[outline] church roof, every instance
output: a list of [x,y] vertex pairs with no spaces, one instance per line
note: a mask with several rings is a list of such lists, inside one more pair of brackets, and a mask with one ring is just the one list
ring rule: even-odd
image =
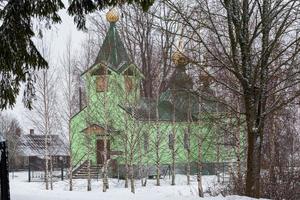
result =
[[[163,93],[162,93],[157,103],[155,99],[145,98],[141,98],[139,102],[134,106],[120,106],[125,110],[139,120],[144,121],[148,121],[148,120],[152,121],[157,120],[162,121],[166,121],[187,122],[189,118],[190,113],[192,118],[191,117],[190,121],[197,121],[198,109],[196,109],[198,103],[195,98],[195,96],[191,94],[193,97],[190,98],[191,102],[188,102],[188,98],[177,96],[180,98],[175,97],[173,100],[174,94],[169,90]],[[158,112],[158,120],[157,117],[157,110]]]
[[[186,73],[184,68],[177,67],[175,73],[173,77],[170,81],[170,85],[166,91],[160,94],[159,101],[157,104],[155,100],[145,99],[147,98],[142,99],[136,107],[135,116],[142,120],[154,120],[157,118],[156,115],[157,109],[159,114],[159,120],[164,121],[173,121],[173,120],[177,122],[182,121],[186,122],[190,120],[191,121],[197,121],[199,113],[199,101],[197,97],[191,91],[193,88],[193,82],[190,76]],[[132,113],[133,108],[128,108],[127,110]]]
[[90,71],[92,71],[94,76],[96,71],[100,68],[104,66],[110,71],[113,71],[119,74],[124,73],[129,67],[133,67],[142,77],[144,77],[141,71],[140,70],[130,59],[123,42],[118,32],[115,22],[111,22],[109,28],[102,45],[99,51],[95,61],[94,64],[81,74],[83,75]]
[[108,31],[101,48],[96,59],[95,64],[103,63],[107,65],[107,66],[115,71],[117,71],[120,69],[130,65],[133,62],[131,62],[127,53],[124,45],[121,39],[117,30],[116,25],[115,23],[111,23]]

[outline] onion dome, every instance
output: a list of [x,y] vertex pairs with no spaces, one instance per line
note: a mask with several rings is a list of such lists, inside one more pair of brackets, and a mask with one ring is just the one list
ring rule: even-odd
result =
[[119,19],[119,15],[118,11],[114,8],[113,8],[111,9],[110,9],[106,15],[106,18],[108,22],[112,23],[116,23]]
[[183,67],[189,63],[188,58],[183,54],[185,53],[181,53],[183,52],[178,50],[173,54],[172,59],[173,63],[177,66],[175,67]]

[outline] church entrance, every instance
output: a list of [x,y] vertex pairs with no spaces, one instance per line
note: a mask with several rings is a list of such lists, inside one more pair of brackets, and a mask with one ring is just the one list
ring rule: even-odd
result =
[[[97,155],[96,153],[97,160],[97,164],[102,165],[104,162],[104,140],[102,139],[97,139],[96,143],[96,147]],[[110,140],[107,140],[107,159],[110,159]]]

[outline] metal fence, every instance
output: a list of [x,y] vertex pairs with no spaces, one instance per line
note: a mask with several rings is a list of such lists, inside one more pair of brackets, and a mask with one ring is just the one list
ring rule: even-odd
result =
[[[228,182],[229,180],[230,173],[234,170],[236,163],[232,162],[209,162],[205,163],[201,163],[201,171],[202,175],[216,175],[218,178],[218,182]],[[149,178],[153,178],[156,177],[156,166],[154,165],[149,165],[145,166],[145,165],[140,166],[134,165],[134,176],[137,177],[144,177],[145,175],[149,177]],[[171,172],[171,164],[162,164],[160,167],[160,174],[162,178],[170,176]],[[125,176],[126,170],[125,165],[119,165],[116,173],[110,172],[110,176],[115,177],[124,178]],[[175,167],[175,173],[178,174],[186,174],[187,172],[187,164],[185,163],[177,163]],[[199,165],[195,162],[191,162],[190,165],[190,175],[197,175],[199,168],[198,170]]]

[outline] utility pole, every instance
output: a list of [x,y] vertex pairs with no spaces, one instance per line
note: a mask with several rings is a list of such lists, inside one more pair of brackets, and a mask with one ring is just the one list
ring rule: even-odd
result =
[[1,185],[0,194],[1,200],[10,200],[9,186],[9,182],[8,165],[8,154],[7,150],[6,143],[1,133],[0,134],[0,187]]

